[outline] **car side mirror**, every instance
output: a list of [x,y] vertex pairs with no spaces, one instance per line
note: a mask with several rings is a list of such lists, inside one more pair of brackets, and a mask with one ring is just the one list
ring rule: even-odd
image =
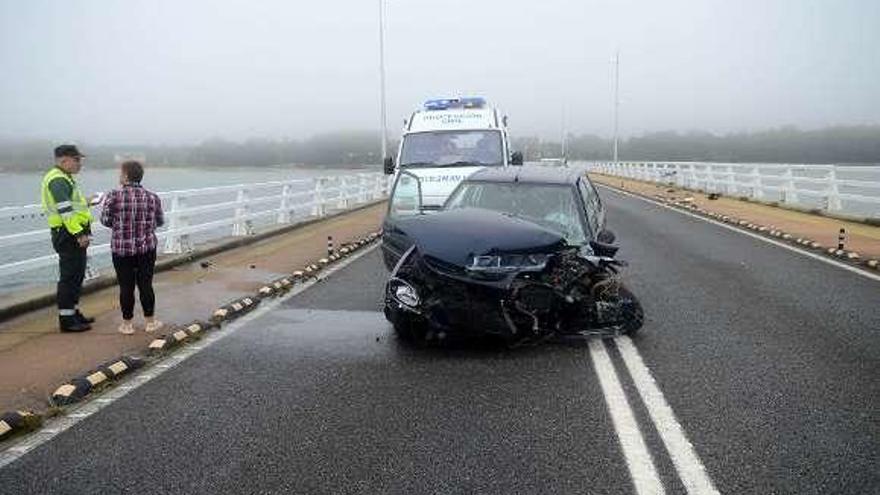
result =
[[511,154],[510,163],[512,165],[519,165],[519,166],[523,165],[524,160],[522,152],[516,151]]
[[610,245],[614,243],[616,239],[615,234],[611,231],[606,229],[602,229],[598,234],[596,240],[601,243]]
[[393,157],[385,157],[384,160],[384,173],[387,175],[391,175],[394,173],[394,169],[395,169]]
[[620,247],[609,244],[604,243],[600,241],[595,240],[589,242],[590,247],[592,248],[593,252],[596,256],[613,258],[616,254]]

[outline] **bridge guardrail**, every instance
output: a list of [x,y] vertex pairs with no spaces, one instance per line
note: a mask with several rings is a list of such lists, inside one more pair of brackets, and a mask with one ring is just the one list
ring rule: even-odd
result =
[[743,196],[760,201],[773,202],[809,209],[818,209],[824,212],[858,216],[870,218],[880,218],[880,165],[849,166],[828,165],[742,163],[675,162],[593,162],[588,165],[590,171],[651,182],[672,184],[682,187],[709,192],[723,193],[732,196]]
[[[382,173],[362,173],[353,175],[332,176],[161,192],[157,193],[162,201],[165,217],[165,226],[157,231],[161,251],[166,254],[182,253],[193,249],[192,235],[197,233],[216,232],[210,239],[254,234],[254,222],[258,220],[277,225],[288,224],[307,219],[323,217],[332,211],[343,210],[386,197],[388,193],[388,178]],[[58,257],[54,253],[6,262],[15,257],[11,251],[25,249],[27,244],[38,242],[48,243],[47,228],[41,224],[38,229],[34,224],[45,216],[40,205],[31,205],[0,208],[0,221],[21,221],[32,224],[32,229],[0,236],[0,277],[14,276],[23,272],[54,266]],[[90,246],[90,257],[110,253],[110,242]],[[93,233],[101,237],[109,237],[108,229],[95,222]],[[100,205],[92,207],[96,219],[100,212]]]

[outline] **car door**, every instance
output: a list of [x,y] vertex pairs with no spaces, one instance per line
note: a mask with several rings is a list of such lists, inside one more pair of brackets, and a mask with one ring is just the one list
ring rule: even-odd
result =
[[406,251],[411,246],[412,242],[399,227],[399,222],[403,219],[423,214],[422,186],[419,177],[409,171],[401,171],[397,177],[390,196],[388,208],[383,224],[382,243],[383,259],[386,266],[390,271],[396,265],[397,261]]
[[584,177],[580,180],[588,187],[592,194],[591,195],[594,201],[594,209],[597,216],[598,232],[606,228],[606,214],[603,202],[594,184],[590,181],[588,177]]
[[585,177],[578,178],[578,188],[582,201],[591,237],[595,239],[596,235],[604,228],[604,212],[595,190]]

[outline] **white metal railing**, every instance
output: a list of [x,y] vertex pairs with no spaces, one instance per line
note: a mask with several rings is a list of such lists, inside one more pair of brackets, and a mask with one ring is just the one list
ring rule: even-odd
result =
[[[210,234],[208,240],[229,236],[245,236],[253,234],[255,223],[281,225],[324,216],[331,212],[347,209],[388,196],[388,177],[379,173],[356,174],[172,191],[158,193],[163,203],[165,226],[157,232],[162,252],[168,254],[188,252],[193,249],[192,234]],[[0,277],[6,277],[37,269],[53,266],[57,263],[57,255],[53,253],[6,262],[17,257],[13,252],[29,249],[26,245],[41,242],[49,244],[48,232],[43,220],[44,214],[40,205],[0,208],[0,222],[17,222],[29,225],[31,230],[0,235]],[[89,248],[90,257],[111,252],[109,241]],[[108,237],[108,231],[96,221],[92,231],[97,237]],[[96,220],[101,210],[97,205],[93,210]]]
[[762,201],[773,202],[808,208],[816,208],[826,212],[847,214],[880,218],[880,165],[853,166],[788,164],[684,162],[593,162],[588,165],[590,171],[652,182],[672,184],[682,187],[709,192],[716,192],[734,196],[743,196]]

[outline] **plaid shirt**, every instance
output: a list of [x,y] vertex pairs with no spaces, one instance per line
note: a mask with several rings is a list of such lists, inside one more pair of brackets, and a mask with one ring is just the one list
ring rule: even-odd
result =
[[156,249],[157,241],[155,230],[164,223],[161,201],[156,194],[145,189],[139,184],[127,184],[121,188],[111,191],[104,196],[101,217],[101,223],[112,230],[111,241],[111,250],[114,255],[121,256],[131,256],[148,252]]

